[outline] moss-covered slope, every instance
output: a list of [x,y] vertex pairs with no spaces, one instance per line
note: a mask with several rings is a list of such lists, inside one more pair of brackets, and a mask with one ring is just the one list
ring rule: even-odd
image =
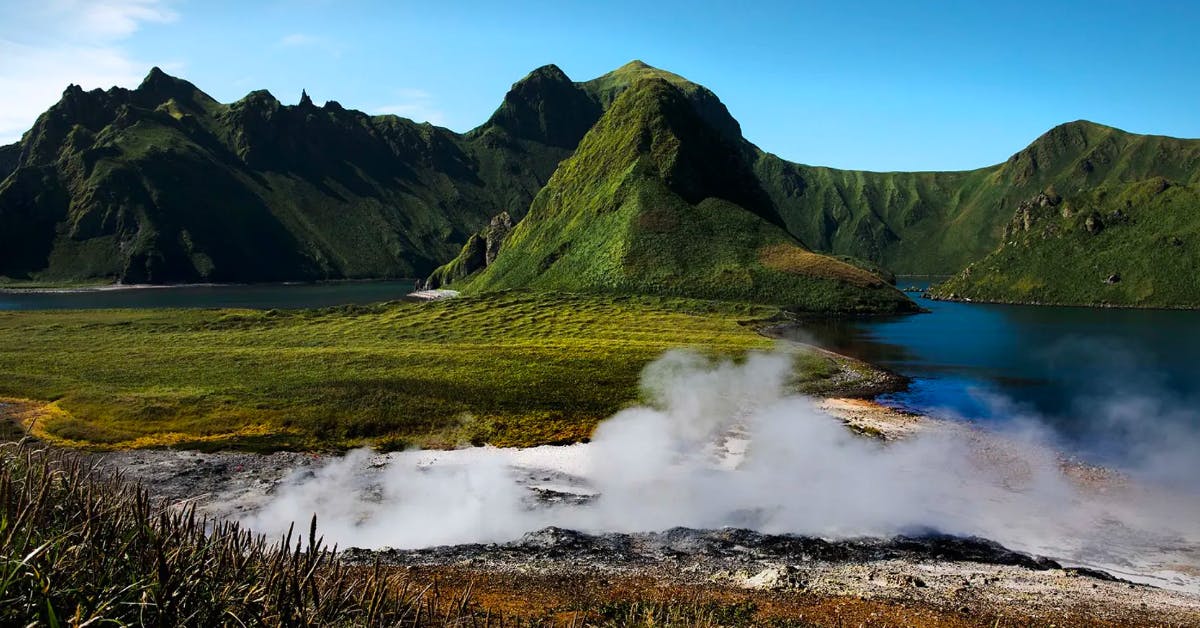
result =
[[897,272],[938,274],[954,272],[991,251],[998,244],[1004,227],[1018,203],[1053,185],[1064,195],[1161,176],[1183,182],[1200,182],[1200,141],[1134,134],[1080,120],[1054,128],[1002,164],[966,172],[880,173],[829,169],[789,163],[767,154],[761,154],[755,169],[778,208],[789,231],[816,249],[871,259]]
[[1021,202],[1006,228],[1000,248],[933,290],[933,297],[1005,302],[1152,307],[1194,307],[1200,304],[1200,186],[1174,183],[1160,177],[1129,184],[1107,185],[1060,197],[1054,189]]
[[465,286],[471,292],[514,288],[659,294],[780,304],[808,311],[911,311],[916,306],[878,276],[847,263],[809,252],[782,228],[768,195],[762,190],[739,145],[698,110],[689,94],[674,83],[659,77],[640,78],[616,97],[598,123],[586,134],[574,155],[562,163],[505,243],[497,259]]

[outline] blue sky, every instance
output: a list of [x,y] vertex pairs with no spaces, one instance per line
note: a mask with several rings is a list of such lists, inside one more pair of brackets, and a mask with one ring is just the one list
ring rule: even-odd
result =
[[390,112],[464,131],[482,122],[497,107],[509,85],[537,66],[554,62],[575,80],[587,80],[636,58],[709,86],[729,107],[752,142],[787,159],[813,164],[880,170],[965,169],[999,162],[1057,123],[1084,118],[1139,132],[1200,138],[1200,1],[993,2],[644,2],[421,2],[153,0],[0,0],[0,142],[14,141],[71,81],[87,87],[135,86],[153,64],[188,79],[219,100],[232,102],[254,88],[267,88],[286,103],[296,102],[303,87],[319,102],[329,99],[373,113]]

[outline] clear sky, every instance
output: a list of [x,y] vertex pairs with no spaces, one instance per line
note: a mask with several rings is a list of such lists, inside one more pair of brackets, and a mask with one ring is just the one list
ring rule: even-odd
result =
[[554,62],[576,81],[590,79],[636,58],[708,86],[726,103],[752,142],[787,159],[813,164],[877,170],[966,169],[1000,162],[1057,123],[1083,118],[1138,132],[1200,138],[1200,2],[1193,0],[979,1],[741,2],[694,0],[689,2],[619,1],[504,2],[303,0],[0,0],[0,142],[14,141],[70,82],[92,87],[135,86],[153,64],[187,79],[225,103],[264,87],[286,103],[295,103],[304,87],[319,104],[328,99],[372,113],[390,112],[464,131],[486,120],[511,84],[537,66]]

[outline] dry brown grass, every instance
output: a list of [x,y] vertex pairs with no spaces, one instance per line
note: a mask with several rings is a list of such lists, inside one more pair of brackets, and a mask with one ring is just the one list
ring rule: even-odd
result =
[[[677,621],[658,623],[643,620],[634,625],[701,625],[896,628],[987,628],[1048,625],[1045,620],[1024,615],[1018,610],[1001,614],[969,612],[958,609],[937,608],[924,603],[862,598],[854,596],[826,596],[797,591],[755,591],[712,585],[679,584],[659,578],[584,571],[573,575],[497,572],[458,567],[424,567],[408,570],[408,579],[438,582],[442,592],[450,598],[468,589],[478,612],[504,616],[508,622],[532,622],[539,625],[557,626],[626,625],[638,617],[672,612]],[[1097,621],[1093,622],[1056,624],[1105,627],[1126,626],[1130,623]]]
[[829,278],[847,282],[860,287],[871,287],[883,285],[883,280],[870,272],[830,257],[814,253],[790,244],[780,243],[762,247],[759,251],[759,261],[768,268],[779,271],[799,275],[822,278]]

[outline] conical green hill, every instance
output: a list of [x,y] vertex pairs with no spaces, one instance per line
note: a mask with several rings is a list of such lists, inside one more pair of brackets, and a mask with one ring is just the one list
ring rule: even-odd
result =
[[641,293],[773,303],[808,311],[905,311],[917,309],[912,302],[874,274],[829,257],[809,252],[777,224],[776,214],[737,145],[702,117],[684,91],[666,79],[652,77],[639,80],[619,94],[597,124],[584,136],[575,155],[564,161],[535,199],[526,218],[511,232],[495,261],[465,285],[468,291],[526,288],[531,289]]

